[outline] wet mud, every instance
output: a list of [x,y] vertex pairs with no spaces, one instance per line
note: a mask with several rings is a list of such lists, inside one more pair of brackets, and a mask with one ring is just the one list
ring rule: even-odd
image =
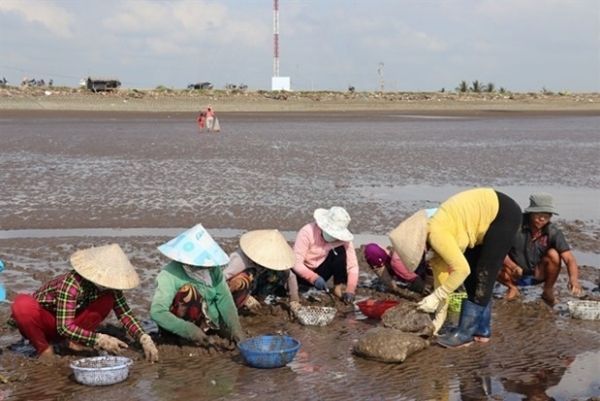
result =
[[[0,392],[6,400],[246,400],[316,399],[325,400],[547,400],[584,400],[600,396],[600,322],[571,319],[567,309],[567,276],[564,268],[555,289],[560,302],[552,309],[540,300],[540,286],[523,288],[518,300],[494,299],[491,342],[451,351],[432,344],[405,359],[402,363],[387,364],[355,356],[351,350],[370,330],[383,326],[382,321],[365,318],[356,306],[336,301],[337,315],[327,327],[305,326],[292,317],[286,298],[264,300],[258,312],[241,311],[242,324],[248,335],[288,334],[302,342],[294,361],[280,369],[262,370],[247,366],[226,338],[217,340],[218,348],[207,350],[159,335],[148,316],[156,274],[167,261],[155,249],[173,235],[157,235],[155,229],[187,228],[199,222],[209,229],[245,230],[267,228],[294,231],[310,221],[315,207],[345,206],[352,216],[351,231],[384,235],[415,209],[435,205],[456,188],[487,185],[501,187],[524,207],[529,193],[541,188],[557,191],[558,221],[575,251],[588,255],[592,263],[580,264],[580,279],[588,299],[600,300],[599,220],[596,195],[599,191],[597,117],[549,116],[490,117],[460,116],[427,119],[385,114],[366,122],[355,116],[268,115],[262,118],[230,115],[221,134],[199,135],[187,115],[168,117],[144,114],[125,117],[93,114],[3,116],[0,155],[0,232],[0,257],[7,266],[0,279],[7,290],[7,302],[0,303],[0,322],[10,315],[10,302],[18,292],[32,292],[45,281],[67,270],[69,257],[76,249],[116,242],[120,244],[140,274],[141,286],[126,293],[129,303],[157,341],[161,362],[146,364],[140,347],[130,340],[113,316],[99,330],[122,338],[131,346],[122,354],[134,360],[128,380],[106,388],[85,387],[74,382],[69,362],[97,353],[91,349],[75,353],[57,345],[58,356],[46,363],[27,355],[31,348],[19,343],[19,332],[3,324],[0,328]],[[386,292],[369,269],[359,248],[360,279],[356,299],[392,299],[407,303],[421,299],[404,288],[399,295]],[[41,238],[9,236],[19,229],[84,229],[80,235]],[[135,236],[85,236],[85,229],[141,229]],[[310,292],[303,299],[303,305],[332,306],[325,293]],[[215,238],[228,253],[236,249],[239,236]],[[457,315],[451,314],[443,330],[456,326]],[[494,296],[501,297],[506,289],[498,285]]]

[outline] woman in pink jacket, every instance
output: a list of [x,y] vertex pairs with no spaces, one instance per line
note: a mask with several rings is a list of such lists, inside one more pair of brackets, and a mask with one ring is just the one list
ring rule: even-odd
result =
[[[328,291],[327,281],[333,276],[333,293],[347,304],[354,303],[359,269],[355,249],[352,242],[353,236],[347,227],[351,219],[346,210],[341,207],[335,206],[330,209],[317,209],[314,213],[315,222],[310,223],[301,228],[297,235],[294,246],[295,260],[293,271],[298,277],[299,285],[306,284],[313,286],[319,290]],[[345,283],[346,289],[342,290]]]
[[394,251],[389,251],[375,243],[370,243],[365,246],[364,251],[365,260],[372,270],[379,278],[382,284],[390,290],[395,292],[399,289],[394,279],[398,279],[407,284],[407,288],[412,291],[419,293],[423,293],[425,284],[424,279],[427,267],[427,263],[423,261],[414,272],[408,270],[404,265],[398,254]]

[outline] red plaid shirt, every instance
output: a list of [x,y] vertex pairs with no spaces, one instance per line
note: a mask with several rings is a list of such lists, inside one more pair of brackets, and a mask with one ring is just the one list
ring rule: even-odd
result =
[[[46,309],[56,314],[57,332],[63,336],[90,347],[96,344],[98,334],[78,327],[74,322],[76,313],[93,302],[101,295],[101,291],[91,282],[83,277],[73,270],[57,277],[45,284],[33,294],[37,301]],[[113,309],[118,319],[122,323],[129,334],[137,341],[144,332],[127,303],[122,291],[108,289],[114,293],[115,301]]]

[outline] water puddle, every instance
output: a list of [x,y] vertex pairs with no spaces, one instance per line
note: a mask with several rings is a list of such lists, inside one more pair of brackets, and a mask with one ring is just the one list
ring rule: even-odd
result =
[[[597,202],[600,197],[600,190],[584,187],[559,187],[541,186],[537,187],[525,186],[494,186],[495,189],[508,195],[517,201],[523,210],[529,203],[529,196],[535,192],[546,192],[552,195],[559,214],[556,218],[568,220],[600,220],[600,207]],[[351,188],[358,196],[376,199],[379,203],[400,200],[407,203],[412,203],[421,207],[435,207],[449,197],[468,188],[459,186],[447,185],[436,186],[424,185],[389,186],[378,186],[366,185]]]
[[[0,240],[7,239],[44,238],[85,237],[112,237],[117,238],[124,237],[128,238],[133,237],[164,237],[165,239],[172,238],[187,230],[187,228],[126,228],[122,229],[118,228],[87,228],[83,229],[36,229],[14,230],[6,230],[0,231]],[[365,234],[355,234],[354,245],[358,248],[362,245],[374,242],[386,246],[390,244],[387,235]],[[580,265],[587,265],[600,267],[600,255],[589,252],[582,252],[574,250],[575,257]],[[211,235],[216,239],[226,239],[237,238],[243,234],[246,230],[232,229],[210,229]],[[297,232],[289,231],[281,232],[288,241],[294,241]]]

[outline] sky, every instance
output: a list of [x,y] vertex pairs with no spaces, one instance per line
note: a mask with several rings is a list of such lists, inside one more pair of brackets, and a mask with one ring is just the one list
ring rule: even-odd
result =
[[[600,92],[600,0],[279,0],[279,76],[290,77],[292,90],[345,91],[352,85],[359,91],[418,92],[455,91],[462,81],[488,83],[511,92]],[[219,90],[227,84],[246,84],[250,90],[270,90],[274,69],[274,0],[0,0],[0,78],[5,77],[10,85],[18,85],[24,77],[51,80],[57,85],[75,87],[86,76],[119,78],[123,88],[150,89],[159,85],[180,90],[191,83],[209,81]]]

